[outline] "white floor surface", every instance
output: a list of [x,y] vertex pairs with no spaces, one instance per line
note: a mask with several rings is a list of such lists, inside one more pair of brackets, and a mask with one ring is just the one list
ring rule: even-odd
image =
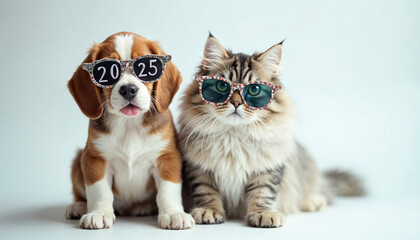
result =
[[299,213],[287,217],[285,226],[277,229],[260,229],[247,227],[244,221],[238,220],[228,220],[225,224],[213,225],[196,225],[195,229],[179,231],[159,229],[156,216],[148,217],[118,217],[115,225],[111,229],[101,230],[85,230],[79,229],[77,220],[66,220],[64,216],[65,202],[52,204],[20,204],[7,206],[1,210],[0,225],[0,239],[99,239],[103,240],[110,239],[184,239],[295,239],[420,239],[419,212],[420,198],[396,199],[383,199],[371,197],[363,198],[340,198],[336,200],[335,204],[317,213]]

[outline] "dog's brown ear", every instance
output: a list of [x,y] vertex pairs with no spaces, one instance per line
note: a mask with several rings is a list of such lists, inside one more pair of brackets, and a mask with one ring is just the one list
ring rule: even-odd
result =
[[[75,72],[72,77],[68,82],[68,87],[73,97],[81,110],[88,118],[93,119],[98,119],[102,115],[103,111],[100,89],[91,81],[89,73],[83,69],[81,64]],[[99,54],[100,48],[100,44],[95,44],[90,50],[89,54],[83,62],[84,63],[88,63],[96,61]]]
[[168,109],[171,102],[174,96],[178,90],[181,83],[182,79],[181,75],[175,66],[172,62],[168,62],[165,70],[164,75],[161,79],[155,82],[154,89],[155,105],[158,112],[164,112]]

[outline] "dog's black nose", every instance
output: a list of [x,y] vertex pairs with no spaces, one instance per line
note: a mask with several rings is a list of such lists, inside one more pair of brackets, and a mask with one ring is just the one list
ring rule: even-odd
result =
[[126,85],[124,85],[120,87],[119,93],[126,99],[130,101],[136,96],[138,88],[137,86],[130,84]]

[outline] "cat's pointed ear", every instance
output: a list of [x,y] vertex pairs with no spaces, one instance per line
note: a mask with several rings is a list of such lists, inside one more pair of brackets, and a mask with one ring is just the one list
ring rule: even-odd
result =
[[209,36],[206,42],[204,50],[204,55],[202,63],[202,66],[206,69],[210,67],[215,65],[224,59],[228,57],[226,51],[214,36],[210,33],[209,32]]
[[259,56],[258,59],[262,64],[265,70],[266,71],[274,74],[278,74],[280,71],[280,66],[282,54],[282,47],[284,40],[283,41],[271,47]]

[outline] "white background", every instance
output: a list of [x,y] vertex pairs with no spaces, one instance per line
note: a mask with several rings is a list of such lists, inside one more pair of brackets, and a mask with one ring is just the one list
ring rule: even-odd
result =
[[[1,120],[0,129],[0,239],[9,239],[73,237],[86,238],[131,238],[142,236],[147,240],[150,236],[170,238],[233,238],[260,237],[329,238],[368,238],[411,239],[419,236],[418,218],[420,202],[420,158],[419,110],[420,100],[420,1],[210,1],[0,1],[0,58],[1,74],[0,101]],[[282,82],[293,98],[299,114],[297,137],[311,152],[321,169],[336,167],[353,170],[363,176],[369,191],[369,197],[360,199],[341,199],[333,206],[320,213],[293,215],[283,228],[272,230],[250,229],[239,220],[216,226],[200,226],[193,230],[175,233],[158,229],[155,218],[120,218],[113,229],[101,231],[84,231],[77,228],[77,222],[63,220],[64,207],[72,201],[70,175],[71,161],[77,148],[85,146],[88,120],[80,111],[66,88],[66,84],[93,42],[100,42],[110,35],[120,31],[132,31],[153,40],[158,40],[165,51],[173,56],[173,61],[183,75],[183,84],[170,109],[177,118],[180,95],[190,82],[201,59],[203,48],[209,29],[224,46],[238,52],[262,51],[286,38],[284,45]]]

